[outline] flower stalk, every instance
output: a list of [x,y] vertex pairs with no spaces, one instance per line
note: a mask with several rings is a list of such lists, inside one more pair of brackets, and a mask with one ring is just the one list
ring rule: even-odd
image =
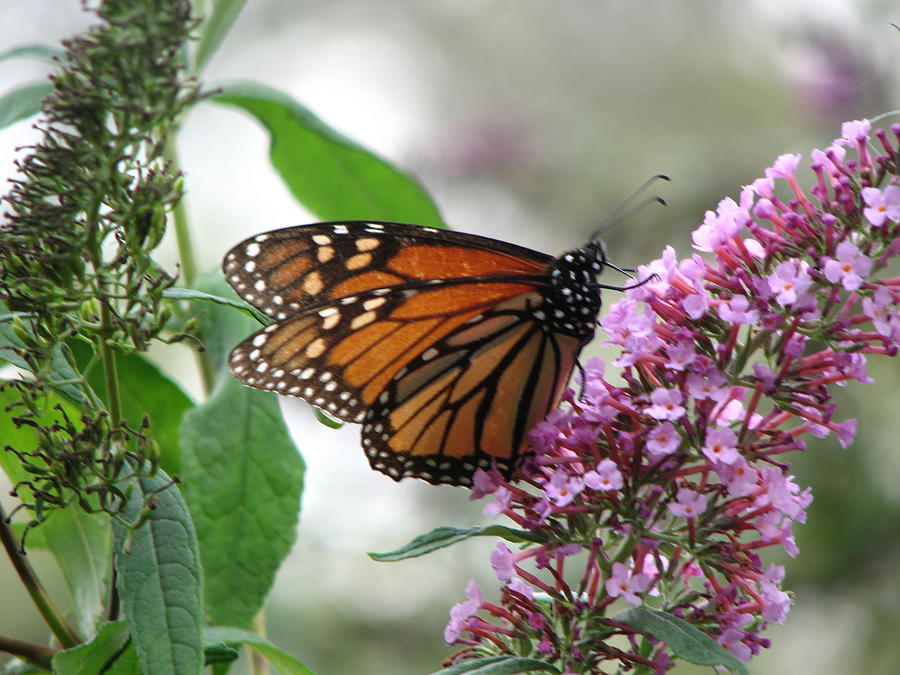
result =
[[883,274],[900,251],[900,177],[896,174],[900,125],[872,133],[868,121],[846,122],[840,138],[824,151],[812,151],[812,189],[806,192],[797,176],[801,155],[783,155],[761,178],[742,190],[739,200],[723,199],[692,235],[696,254],[679,261],[670,246],[658,260],[637,270],[644,283],[627,290],[601,322],[609,342],[620,350],[614,365],[621,370],[621,383],[606,378],[604,361],[593,358],[585,365],[581,396],[567,391],[563,405],[530,433],[535,455],[521,466],[522,483],[509,484],[496,472],[478,472],[472,498],[493,497],[485,512],[508,517],[534,536],[516,553],[500,542],[490,560],[500,582],[502,612],[485,600],[474,581],[466,591],[469,599],[453,608],[444,638],[464,648],[450,662],[500,654],[538,658],[568,673],[602,673],[619,668],[657,674],[672,668],[679,656],[659,633],[634,623],[633,614],[614,612],[622,606],[657,611],[702,631],[742,662],[770,644],[761,634],[770,623],[783,623],[793,600],[782,588],[784,567],[761,562],[761,551],[776,545],[796,557],[793,523],[803,523],[813,494],[793,481],[786,455],[805,449],[806,438],[835,436],[843,448],[853,443],[855,420],[836,421],[832,386],[872,382],[865,368],[868,355],[896,356],[900,347],[900,279]]

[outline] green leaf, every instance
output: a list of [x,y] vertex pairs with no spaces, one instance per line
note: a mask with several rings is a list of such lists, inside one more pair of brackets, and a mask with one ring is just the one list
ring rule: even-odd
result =
[[224,664],[229,664],[237,660],[240,656],[239,650],[221,643],[215,643],[213,644],[205,644],[204,649],[205,663],[207,666],[212,665],[223,668],[226,673],[230,667]]
[[194,301],[210,302],[234,308],[242,312],[255,320],[262,325],[268,325],[273,321],[261,311],[241,300],[215,295],[201,291],[183,288],[171,288],[163,291],[163,296],[170,299]]
[[[57,391],[73,402],[81,404],[88,403],[82,388],[71,383],[80,380],[79,375],[73,368],[61,345],[55,345],[51,357],[51,368],[54,378],[49,384]],[[22,348],[24,344],[13,330],[13,322],[27,316],[16,313],[8,313],[4,305],[0,304],[0,361],[6,361],[24,370],[28,371],[28,365],[16,350]],[[27,323],[21,325],[23,329],[28,330]]]
[[[4,411],[0,418],[0,466],[13,484],[28,479],[30,475],[23,467],[18,457],[4,448],[9,446],[21,452],[33,452],[37,447],[38,439],[34,429],[29,425],[16,426],[12,419],[20,409],[6,410],[8,406],[19,400],[15,390],[8,386],[0,389],[0,410]],[[71,419],[77,420],[80,412],[66,399],[51,392],[47,396],[46,414],[32,418],[35,423],[47,428],[60,420],[61,414],[53,408],[58,404]],[[42,465],[39,459],[36,463]]]
[[95,675],[99,673],[121,675],[140,675],[141,671],[137,660],[133,642],[131,640],[127,621],[123,620],[104,624],[95,637],[86,643],[58,653],[52,658],[52,671],[57,675]]
[[526,541],[539,542],[543,540],[524,530],[517,530],[503,526],[492,525],[486,527],[458,528],[446,526],[438,527],[427,533],[417,536],[407,544],[393,551],[382,553],[368,553],[369,557],[379,562],[392,562],[423,555],[438,549],[450,546],[466,539],[477,536],[498,536],[508,541],[518,543]]
[[0,53],[0,61],[16,58],[30,58],[47,63],[54,63],[54,57],[58,57],[63,55],[64,51],[58,48],[48,46],[39,44],[33,44],[16,47]]
[[317,407],[313,406],[313,413],[318,422],[333,429],[338,429],[343,427],[343,422],[331,416],[325,411]]
[[434,202],[418,182],[375,154],[331,128],[309,110],[286,94],[259,84],[247,82],[228,84],[209,100],[240,108],[257,119],[271,134],[270,157],[273,165],[297,200],[320,218],[338,220],[393,220],[431,226],[443,226],[443,221]]
[[204,639],[207,645],[223,644],[231,646],[246,644],[262,655],[283,675],[313,675],[312,671],[291,655],[276,647],[263,638],[253,633],[236,628],[217,626],[204,628]]
[[4,94],[0,99],[0,129],[38,114],[41,109],[41,102],[53,89],[49,82],[37,82],[18,87]]
[[284,425],[275,395],[249,389],[230,378],[223,382],[211,400],[186,414],[182,425],[183,489],[197,528],[205,574],[205,600],[207,613],[214,623],[248,626],[269,592],[277,570],[294,543],[302,487],[303,464]]
[[104,609],[104,590],[109,571],[110,533],[109,517],[105,514],[88,514],[75,504],[70,504],[67,508],[54,510],[48,519],[38,527],[61,570],[73,599],[78,621],[77,629],[84,635],[91,635]]
[[[174,475],[180,473],[180,463],[179,426],[184,413],[195,405],[177,384],[141,354],[116,355],[120,401],[123,415],[132,428],[139,429],[146,414],[151,422],[147,434],[158,442],[160,453],[160,464],[167,473]],[[106,384],[103,369],[99,365],[87,373],[87,381],[98,395],[106,401]],[[82,342],[72,341],[69,345],[79,367],[83,369],[91,359],[94,350]]]
[[246,0],[207,0],[202,3],[197,3],[197,15],[202,17],[203,21],[200,28],[200,33],[194,55],[194,72],[199,73],[205,66],[209,59],[216,51],[230,30]]
[[704,632],[680,618],[666,612],[642,608],[632,608],[615,616],[616,620],[625,623],[666,643],[676,656],[698,665],[722,665],[743,675],[747,675],[747,670],[743,663],[730,653]]
[[[220,374],[213,398],[185,415],[181,428],[184,492],[197,528],[206,579],[206,609],[213,623],[248,626],[270,590],[275,573],[294,542],[303,481],[303,464],[284,424],[275,395],[246,388],[226,372],[225,359],[230,348],[258,327],[247,317],[215,304],[202,316],[200,334]],[[224,280],[206,278],[204,290],[224,296]]]
[[[224,302],[210,301],[201,316],[200,329],[200,336],[212,362],[219,379],[225,377],[233,379],[227,368],[227,357],[233,347],[239,342],[260,328],[259,323],[249,318],[248,313],[233,311],[229,308],[242,304],[233,290],[225,281],[220,271],[200,274],[197,281],[198,290],[194,291],[198,299],[202,296],[221,298]],[[271,323],[271,319],[265,318],[265,324]]]
[[560,673],[559,669],[552,665],[538,659],[509,656],[500,656],[488,657],[467,661],[431,674],[434,675],[461,675],[465,674],[478,675],[510,675],[529,672],[541,672]]
[[[132,523],[145,516],[146,521],[134,530],[115,520],[113,526],[117,588],[124,613],[131,630],[141,667],[145,673],[200,673],[203,665],[202,633],[202,573],[199,562],[197,539],[187,508],[178,488],[164,472],[160,471],[154,477],[137,479],[122,489],[130,490],[130,497],[121,517]],[[143,514],[144,497],[154,492],[154,508]]]

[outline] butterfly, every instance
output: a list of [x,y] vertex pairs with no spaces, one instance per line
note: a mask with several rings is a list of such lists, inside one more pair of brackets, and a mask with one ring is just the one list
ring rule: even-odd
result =
[[608,264],[602,243],[593,240],[558,257],[481,236],[393,222],[354,221],[320,223],[280,229],[252,237],[232,248],[223,261],[224,277],[241,297],[275,321],[234,347],[228,362],[232,373],[247,386],[301,398],[343,421],[362,424],[362,445],[372,467],[396,480],[412,476],[434,484],[471,486],[475,469],[495,467],[508,479],[529,449],[528,432],[559,403],[583,346],[593,338],[602,298],[596,277]]

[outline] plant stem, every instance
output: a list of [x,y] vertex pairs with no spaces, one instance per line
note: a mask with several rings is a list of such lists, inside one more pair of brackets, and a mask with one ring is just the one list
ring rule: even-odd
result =
[[19,546],[5,512],[0,504],[0,538],[7,553],[22,582],[39,612],[61,645],[65,648],[70,648],[80,643],[81,639],[73,627],[68,623],[38,579],[26,556]]
[[58,652],[51,648],[41,645],[3,636],[0,636],[0,651],[15,655],[40,668],[47,670],[51,670],[51,659]]
[[[184,284],[188,287],[193,287],[196,277],[196,263],[194,255],[183,197],[175,203],[173,210],[174,228]],[[173,171],[179,171],[179,165],[175,139],[178,130],[174,128],[167,139],[166,148],[166,158],[171,164]]]
[[[184,197],[174,203],[173,214],[173,221],[182,272],[185,287],[193,288],[196,280],[196,265],[185,206]],[[216,375],[214,366],[208,351],[195,351],[205,393],[209,395],[215,384]],[[175,139],[178,128],[174,128],[167,139],[166,148],[166,157],[174,171],[179,171],[179,164]]]
[[[249,654],[249,669],[252,675],[270,675],[271,671],[268,663],[264,657],[254,650]],[[254,617],[251,630],[262,637],[266,637],[266,619],[264,609],[261,609]]]

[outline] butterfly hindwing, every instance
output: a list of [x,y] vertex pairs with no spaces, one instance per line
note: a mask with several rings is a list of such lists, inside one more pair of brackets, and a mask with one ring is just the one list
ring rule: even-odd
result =
[[548,331],[535,314],[544,305],[540,293],[530,292],[510,299],[471,319],[410,361],[391,381],[366,414],[362,434],[363,446],[373,467],[397,480],[412,475],[434,484],[470,485],[474,468],[495,466],[508,476],[528,444],[527,431],[537,424],[558,401],[570,377],[578,347],[577,339]]

